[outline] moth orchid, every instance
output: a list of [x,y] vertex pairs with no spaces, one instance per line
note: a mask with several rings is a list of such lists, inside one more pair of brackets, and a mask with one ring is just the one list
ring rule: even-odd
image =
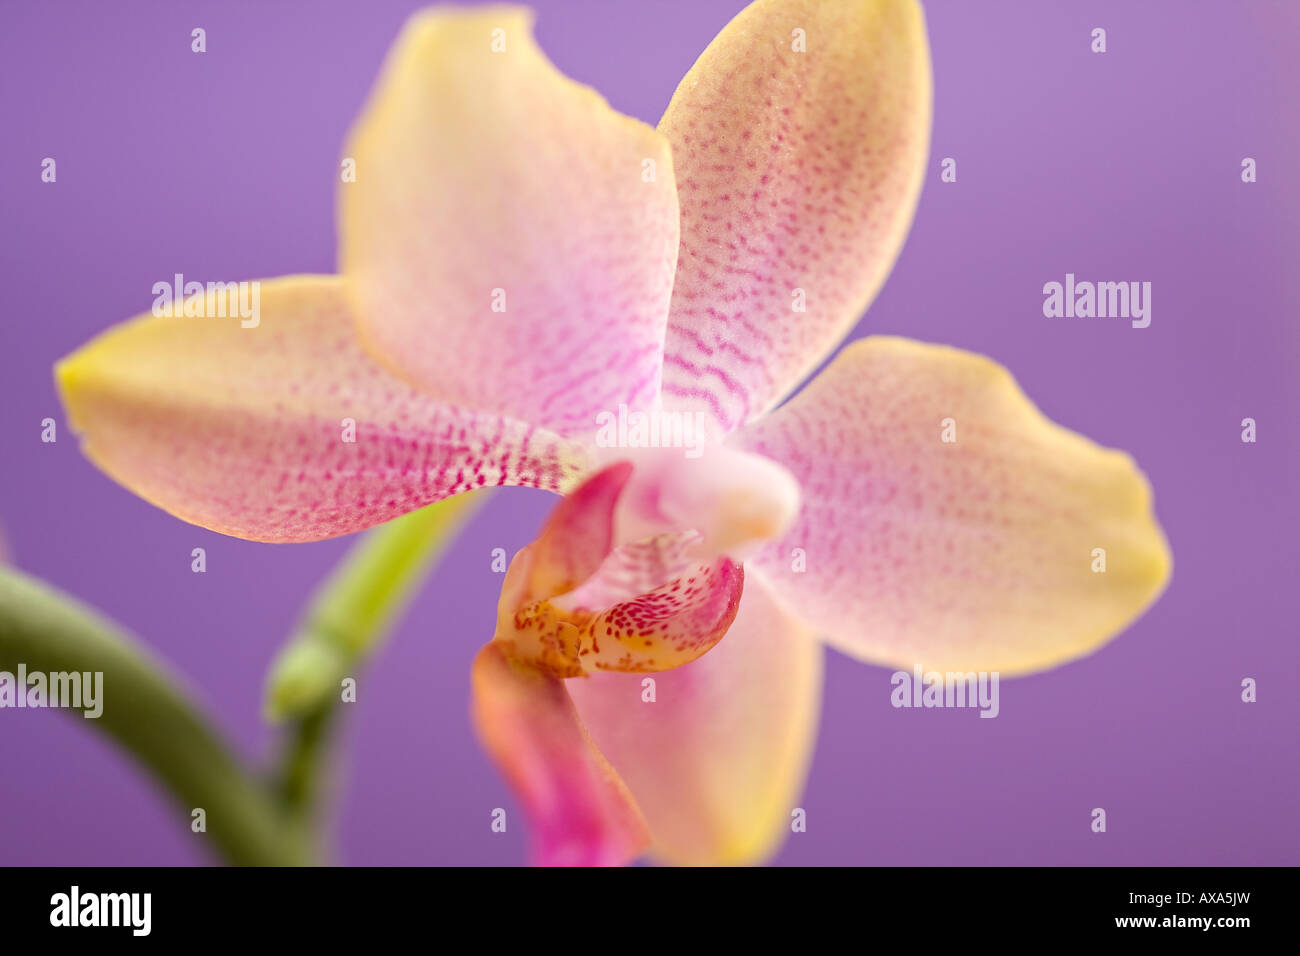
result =
[[[483,741],[523,799],[540,863],[623,863],[644,851],[676,863],[746,863],[769,857],[788,828],[818,722],[824,642],[862,661],[894,667],[1027,674],[1092,652],[1151,604],[1169,577],[1170,559],[1145,479],[1131,460],[1048,421],[994,361],[955,349],[882,336],[857,341],[790,397],[852,328],[898,256],[919,196],[931,122],[931,77],[924,21],[914,0],[757,0],[726,26],[683,79],[656,129],[616,113],[593,91],[560,75],[533,43],[529,12],[507,6],[423,12],[407,24],[345,149],[356,179],[339,185],[340,274],[263,282],[260,323],[244,329],[237,317],[141,317],[108,332],[58,365],[60,391],[87,453],[110,476],[179,518],[258,542],[308,541],[354,532],[451,495],[486,485],[529,485],[565,495],[537,540],[517,555],[505,579],[495,632],[474,665],[474,716]],[[600,417],[625,408],[646,416],[688,416],[705,430],[701,447],[605,447],[597,440]],[[340,420],[356,422],[356,441],[340,442]],[[1092,572],[1093,549],[1106,549],[1106,574]]]

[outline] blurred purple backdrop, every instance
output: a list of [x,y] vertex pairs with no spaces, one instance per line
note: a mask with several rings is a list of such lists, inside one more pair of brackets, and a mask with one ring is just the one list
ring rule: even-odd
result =
[[[984,351],[1007,365],[1049,416],[1106,444],[1130,450],[1149,474],[1176,559],[1172,586],[1153,610],[1097,655],[1045,674],[1003,683],[1001,715],[891,709],[887,671],[830,655],[822,730],[804,800],[809,831],[792,837],[778,861],[793,864],[1300,864],[1297,810],[1300,650],[1296,627],[1300,333],[1297,329],[1300,7],[1287,3],[930,1],[936,106],[930,171],[912,234],[888,284],[854,334],[892,333]],[[305,596],[348,545],[264,546],[222,537],[170,518],[114,484],[85,461],[67,429],[53,446],[39,442],[42,418],[61,419],[50,364],[108,325],[150,307],[152,283],[174,273],[231,279],[333,269],[334,199],[341,142],[412,2],[6,2],[0,15],[0,254],[6,305],[0,328],[0,518],[18,566],[64,587],[133,629],[186,678],[244,752],[262,754],[273,739],[258,717],[263,676]],[[341,861],[353,864],[520,863],[524,828],[491,834],[491,808],[516,806],[473,738],[467,719],[469,661],[491,630],[501,577],[490,572],[490,549],[525,545],[551,503],[546,494],[509,489],[472,523],[364,681],[346,733],[338,797]],[[192,863],[207,860],[202,843],[135,768],[82,724],[45,710],[0,712],[0,863]],[[685,70],[743,0],[537,0],[539,41],[564,72],[599,89],[620,110],[654,123]],[[1044,319],[1041,286],[1070,270],[1083,278],[1152,280],[1153,324],[1143,331],[1115,321]],[[1107,808],[1109,833],[1090,833],[1090,809]],[[207,574],[190,573],[190,548],[207,548]],[[941,158],[957,158],[958,183],[939,182]],[[39,181],[44,156],[58,159],[57,185]],[[1107,29],[1108,53],[1089,52],[1090,30]],[[1258,444],[1242,444],[1239,421],[1257,419]],[[207,54],[190,53],[192,27],[207,29]],[[1240,681],[1258,680],[1259,703],[1241,703]],[[1243,184],[1240,162],[1255,157],[1260,181]]]

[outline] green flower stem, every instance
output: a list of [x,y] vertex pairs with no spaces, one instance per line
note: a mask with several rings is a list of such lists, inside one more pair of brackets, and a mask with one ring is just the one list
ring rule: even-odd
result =
[[484,503],[489,492],[485,490],[452,497],[397,519],[367,533],[318,590],[294,636],[273,664],[268,682],[265,708],[269,720],[291,723],[281,764],[280,785],[288,805],[310,822],[318,805],[333,722],[344,678],[355,678],[362,663],[382,642],[435,562],[470,516]]
[[[247,771],[206,719],[178,689],[178,685],[134,639],[69,596],[12,569],[0,568],[0,669],[12,673],[23,663],[29,672],[103,672],[101,717],[83,723],[114,738],[164,785],[188,822],[195,807],[205,810],[206,833],[230,863],[248,865],[291,865],[311,862],[311,837],[269,788]],[[65,712],[83,722],[82,711],[70,709]]]

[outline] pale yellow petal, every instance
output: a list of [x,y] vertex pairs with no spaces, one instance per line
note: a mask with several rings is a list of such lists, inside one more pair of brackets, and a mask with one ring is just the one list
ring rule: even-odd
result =
[[219,296],[199,296],[174,305],[180,315],[143,315],[113,328],[59,363],[56,374],[62,399],[87,456],[125,487],[184,520],[240,538],[276,542],[315,540],[360,530],[453,494],[487,485],[522,484],[563,492],[576,483],[586,466],[586,448],[515,419],[456,406],[408,386],[375,363],[360,347],[343,283],[335,276],[299,276],[248,284],[247,305],[257,301],[256,316],[244,317]]
[[753,573],[747,578],[738,616],[724,638],[703,657],[677,669],[653,675],[610,674],[568,681],[569,691],[593,740],[629,787],[651,830],[653,855],[668,863],[708,865],[759,863],[770,857],[789,833],[806,775],[820,715],[823,651],[810,632],[775,604],[764,581]]
[[1169,578],[1172,557],[1153,510],[1150,485],[1128,454],[1104,448],[1050,421],[1030,402],[1006,370],[989,359],[956,349],[881,336],[852,344],[792,402],[734,436],[738,445],[781,462],[799,479],[803,494],[802,514],[783,540],[767,547],[755,562],[774,583],[783,599],[839,649],[872,663],[949,671],[992,670],[1013,674],[1043,669],[1093,651],[1131,623],[1158,596]]

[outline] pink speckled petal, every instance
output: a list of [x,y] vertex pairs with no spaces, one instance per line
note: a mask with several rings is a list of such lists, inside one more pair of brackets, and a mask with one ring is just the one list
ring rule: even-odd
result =
[[526,9],[495,7],[436,10],[416,15],[404,29],[344,153],[356,163],[356,180],[340,185],[341,263],[359,307],[364,340],[380,359],[410,381],[450,401],[521,418],[568,435],[595,432],[598,412],[651,407],[659,392],[664,332],[678,246],[677,200],[669,144],[656,130],[613,111],[597,93],[562,76],[535,45]]
[[260,320],[256,327],[241,327],[241,318],[142,316],[110,330],[59,364],[56,375],[67,412],[88,456],[114,479],[176,516],[213,530],[251,540],[282,542],[316,540],[363,529],[452,494],[486,485],[521,484],[563,492],[576,483],[586,465],[586,450],[559,436],[498,415],[458,408],[409,387],[374,364],[358,344],[342,281],[333,277],[293,277],[260,283]]
[[1170,574],[1170,552],[1152,510],[1150,486],[1129,455],[1101,447],[1043,417],[1003,367],[980,355],[883,336],[853,343],[793,401],[732,437],[739,446],[782,462],[799,478],[804,494],[802,513],[786,538],[765,548],[754,561],[785,601],[840,649],[869,662],[946,671],[999,671],[1010,675],[1050,667],[1096,649],[1141,613],[1161,592]]
[[536,865],[622,865],[643,851],[649,839],[642,818],[624,784],[591,742],[580,721],[562,681],[506,657],[495,642],[486,646],[476,658],[473,673],[473,715],[480,739],[522,801],[531,826],[532,860]]
[[648,679],[643,675],[608,674],[568,681],[569,692],[590,734],[632,792],[651,830],[654,854],[665,861],[684,864],[746,864],[765,860],[791,830],[792,815],[802,788],[818,722],[823,651],[811,634],[775,604],[762,577],[750,574],[738,616],[723,640],[699,660]]
[[665,406],[704,412],[727,431],[775,406],[830,352],[855,323],[884,280],[901,247],[919,195],[930,130],[931,86],[928,48],[922,13],[915,0],[756,0],[718,35],[682,82],[658,127],[671,140],[680,193],[681,244],[667,337],[663,387]]

